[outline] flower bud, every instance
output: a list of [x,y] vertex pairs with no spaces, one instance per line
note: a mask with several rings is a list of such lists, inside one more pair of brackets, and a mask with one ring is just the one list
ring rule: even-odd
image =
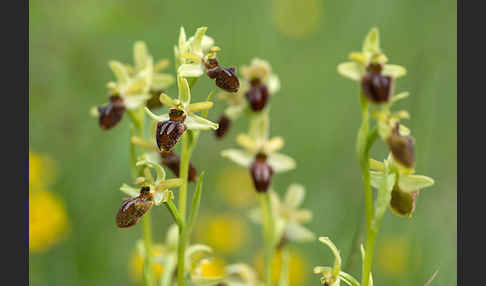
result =
[[120,207],[116,216],[116,223],[119,228],[127,228],[132,226],[136,224],[139,220],[153,205],[153,196],[150,192],[150,187],[142,187],[139,196],[134,198],[127,198],[123,200],[121,207]]
[[160,151],[170,151],[175,146],[179,139],[186,130],[187,128],[185,124],[183,123],[186,117],[184,111],[173,108],[169,111],[170,120],[163,122],[157,122],[156,141]]
[[389,101],[390,96],[392,88],[392,78],[389,76],[385,76],[381,74],[382,66],[378,64],[370,64],[367,68],[367,73],[362,77],[361,82],[361,86],[364,96],[373,103],[378,104]]
[[[179,176],[180,171],[180,157],[176,154],[173,152],[166,152],[164,151],[160,153],[161,155],[161,160],[163,165],[164,165],[172,171],[175,176]],[[190,182],[194,182],[197,176],[197,171],[191,162],[189,164],[188,177],[188,181]]]
[[414,210],[419,193],[418,190],[410,192],[405,192],[399,189],[396,185],[393,190],[391,195],[390,206],[393,212],[401,216],[406,216],[411,217]]
[[270,96],[267,88],[264,84],[263,85],[259,79],[253,79],[251,82],[251,86],[249,90],[245,93],[245,95],[252,110],[256,112],[261,111],[266,105]]
[[413,143],[414,141],[413,137],[409,136],[404,136],[400,135],[399,130],[399,122],[393,129],[390,135],[386,140],[394,159],[398,162],[404,166],[408,168],[413,168],[415,161],[415,155]]
[[164,92],[163,90],[151,90],[150,93],[153,96],[146,102],[146,106],[151,110],[155,109],[160,108],[163,106],[162,102],[159,100],[160,96],[160,94]]
[[122,118],[126,108],[121,97],[117,95],[113,95],[109,97],[110,103],[105,106],[98,106],[99,119],[99,123],[100,127],[104,130],[108,130],[114,127]]
[[250,171],[253,181],[255,189],[259,192],[266,192],[271,184],[271,180],[273,175],[273,170],[271,166],[267,162],[267,155],[260,153],[257,154],[254,162],[250,166]]
[[208,69],[207,73],[208,77],[215,80],[217,86],[222,89],[228,92],[237,92],[239,88],[239,81],[235,73],[235,68],[233,67],[226,68],[220,67],[218,61],[214,58],[209,60],[205,64],[207,69]]
[[225,114],[221,115],[219,120],[218,122],[219,126],[217,130],[215,130],[215,132],[216,138],[220,139],[224,137],[229,130],[231,126],[231,121]]

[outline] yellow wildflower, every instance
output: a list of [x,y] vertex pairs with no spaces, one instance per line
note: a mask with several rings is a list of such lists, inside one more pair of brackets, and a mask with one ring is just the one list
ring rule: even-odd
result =
[[200,264],[200,270],[202,277],[207,278],[216,278],[221,277],[225,275],[225,264],[223,260],[218,258],[213,258],[209,259],[203,259]]
[[[304,285],[308,278],[309,267],[308,263],[302,255],[296,251],[292,249],[290,251],[290,259],[288,268],[289,282],[289,286],[293,286]],[[282,258],[281,251],[277,250],[273,258],[272,263],[272,278],[273,284],[277,284],[279,280],[280,276],[281,266],[282,262]],[[256,269],[261,276],[263,273],[263,252],[259,251],[256,256],[255,261]]]
[[67,225],[67,218],[64,205],[60,198],[52,193],[44,191],[39,191],[29,194],[29,251],[34,252],[43,252],[47,250],[59,241],[65,233]]
[[232,254],[241,249],[248,239],[248,227],[246,223],[239,218],[229,213],[220,213],[222,214],[209,215],[201,220],[201,222],[198,226],[196,236],[197,234],[198,239],[211,246],[214,250],[222,252],[224,254]]
[[[130,271],[133,281],[137,282],[141,282],[142,280],[143,266],[144,262],[142,257],[137,250],[133,255],[131,260]],[[157,281],[160,279],[163,271],[163,266],[159,263],[155,263],[157,262],[153,261],[153,270]],[[163,250],[161,246],[154,245],[154,249],[152,251],[153,256],[159,256],[163,254]]]
[[408,238],[403,236],[390,236],[385,238],[381,242],[376,245],[378,246],[377,253],[377,264],[384,272],[394,276],[405,276],[409,267],[411,248],[410,242]]
[[218,182],[218,187],[217,189],[221,196],[221,197],[229,206],[241,208],[256,204],[256,198],[257,198],[249,172],[245,169],[241,168],[232,167],[226,169],[221,172]]
[[50,157],[46,155],[37,153],[35,152],[29,151],[29,190],[32,191],[42,190],[44,188],[54,180],[55,176],[55,168],[54,163]]

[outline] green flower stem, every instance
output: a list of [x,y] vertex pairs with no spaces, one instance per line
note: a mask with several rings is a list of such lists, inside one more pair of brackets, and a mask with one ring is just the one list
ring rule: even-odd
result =
[[[179,195],[178,208],[182,224],[179,228],[178,259],[177,274],[178,286],[184,286],[185,262],[185,252],[192,230],[192,225],[194,221],[194,217],[198,211],[200,200],[200,191],[203,174],[201,174],[191,208],[191,216],[189,225],[186,224],[187,189],[188,185],[188,175],[190,160],[198,140],[199,136],[199,131],[196,131],[191,134],[191,141],[189,135],[189,130],[182,135],[181,156],[179,178],[183,179],[183,183],[179,189]],[[189,82],[189,86],[191,91],[198,78],[196,78]],[[205,111],[201,114],[203,118],[207,117],[208,111]],[[212,93],[210,93],[208,98],[212,98]]]
[[288,284],[288,275],[289,275],[288,271],[290,259],[290,252],[288,246],[284,245],[281,250],[281,258],[282,256],[281,263],[281,269],[279,281],[279,286],[287,286]]
[[272,209],[271,200],[269,192],[260,194],[261,208],[263,212],[264,220],[263,226],[264,246],[264,281],[266,286],[272,286],[272,273],[271,268],[274,251],[274,232],[275,228],[272,213]]
[[362,268],[362,286],[368,286],[371,271],[373,252],[375,242],[378,230],[377,227],[373,227],[373,215],[374,211],[373,206],[373,196],[370,182],[369,165],[369,152],[373,143],[377,136],[377,129],[374,129],[371,133],[369,126],[369,103],[361,92],[360,97],[362,117],[362,123],[358,134],[357,151],[359,163],[361,168],[364,185],[365,206],[366,222],[366,232],[365,257]]
[[148,286],[152,286],[155,282],[155,278],[153,270],[152,261],[152,228],[150,212],[149,212],[142,217],[143,234],[143,238],[145,250],[144,272],[144,285]]
[[[142,218],[143,238],[145,251],[144,270],[143,268],[144,286],[153,286],[155,281],[152,262],[152,225],[151,221],[150,212],[147,212]],[[130,130],[130,136],[132,137],[134,133],[139,137],[143,139],[145,115],[139,111],[133,111],[129,110],[128,113],[131,119],[133,124]],[[136,147],[130,137],[130,156],[132,175],[134,179],[138,176],[136,164]]]

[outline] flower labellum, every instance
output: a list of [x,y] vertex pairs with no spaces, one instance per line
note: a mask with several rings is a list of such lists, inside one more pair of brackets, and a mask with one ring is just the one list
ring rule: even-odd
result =
[[239,81],[235,73],[235,68],[233,67],[226,68],[220,67],[218,62],[215,58],[213,59],[209,59],[206,64],[206,68],[208,69],[207,73],[208,77],[215,80],[217,86],[222,89],[228,92],[237,92],[239,88]]
[[122,204],[117,214],[116,219],[116,223],[119,228],[127,228],[132,226],[136,224],[139,220],[153,205],[153,196],[150,192],[150,187],[142,187],[140,193],[138,197],[124,199]]
[[361,82],[361,86],[364,96],[373,103],[378,104],[389,101],[390,96],[392,88],[392,78],[389,76],[385,76],[381,74],[382,66],[378,64],[370,64],[367,68],[367,73],[362,77]]
[[398,122],[393,129],[390,136],[387,139],[387,143],[392,154],[394,159],[403,165],[408,168],[413,168],[415,161],[415,153],[413,145],[414,139],[410,136],[404,136],[400,135],[399,130],[399,125]]
[[126,108],[121,97],[117,95],[113,95],[109,97],[110,103],[105,106],[98,106],[99,120],[99,124],[102,130],[108,130],[114,127],[122,118]]
[[150,93],[153,96],[147,101],[146,106],[151,110],[163,107],[163,105],[159,99],[161,93],[164,93],[164,90],[151,90]]
[[160,151],[171,151],[182,135],[186,131],[187,127],[184,123],[186,116],[184,111],[173,108],[171,108],[169,112],[169,120],[164,122],[157,122],[156,141]]
[[229,130],[231,125],[231,121],[225,114],[221,115],[219,120],[218,122],[219,126],[217,130],[215,130],[215,132],[216,138],[220,139],[224,137],[227,133]]
[[270,95],[266,86],[266,85],[262,84],[260,80],[258,79],[255,79],[251,80],[251,88],[245,93],[245,97],[246,97],[250,105],[252,110],[256,112],[263,110],[267,103],[270,96]]
[[406,192],[402,191],[396,186],[393,190],[391,195],[390,206],[393,212],[401,216],[406,216],[411,217],[414,210],[419,193],[418,191]]
[[[164,165],[172,171],[174,175],[179,176],[180,164],[180,157],[173,152],[166,152],[164,151],[160,153],[161,155],[162,164]],[[189,165],[188,176],[188,181],[190,182],[194,182],[197,176],[197,171],[192,163],[190,161]]]
[[253,181],[255,189],[259,192],[266,192],[271,184],[271,180],[273,175],[273,170],[271,166],[266,162],[267,156],[264,154],[261,153],[257,154],[254,162],[250,166],[250,171]]

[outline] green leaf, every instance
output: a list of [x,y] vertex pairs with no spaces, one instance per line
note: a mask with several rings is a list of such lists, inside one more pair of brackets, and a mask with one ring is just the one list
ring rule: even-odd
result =
[[188,129],[195,130],[207,130],[211,129],[215,130],[218,129],[219,125],[218,124],[211,121],[200,116],[193,114],[188,114],[185,123]]
[[177,77],[178,87],[178,99],[185,105],[190,103],[191,99],[191,97],[189,85],[186,79],[178,75]]
[[169,120],[169,115],[167,114],[160,115],[156,115],[150,111],[146,106],[144,109],[147,114],[154,120],[158,122],[163,122]]
[[277,173],[284,172],[291,170],[296,168],[296,163],[294,159],[286,155],[279,153],[274,153],[270,154],[267,160],[268,164],[273,168],[273,171]]
[[375,53],[379,53],[380,51],[380,44],[379,33],[378,29],[375,27],[370,30],[365,39],[363,45],[363,51],[366,52]]
[[188,77],[199,77],[203,75],[204,73],[203,67],[201,64],[197,63],[192,63],[188,64],[183,64],[179,66],[178,70],[178,74],[183,77],[187,78]]
[[222,156],[227,158],[231,160],[236,163],[245,167],[249,167],[254,160],[254,155],[250,153],[237,149],[226,149],[228,150],[223,150],[221,153]]
[[342,63],[337,66],[337,70],[339,74],[345,77],[355,81],[360,81],[364,73],[364,69],[358,63],[354,62],[346,62]]
[[197,183],[195,192],[193,196],[191,205],[190,216],[188,224],[189,229],[188,233],[191,233],[191,231],[194,225],[195,221],[198,216],[199,209],[202,193],[203,187],[202,189],[205,172],[203,171],[200,175]]
[[401,175],[398,181],[398,185],[401,190],[405,192],[410,192],[422,189],[428,187],[432,186],[434,184],[434,180],[431,178],[426,176],[420,175]]
[[406,75],[406,69],[403,67],[399,65],[397,65],[385,64],[383,67],[382,74],[388,76],[390,76],[395,79]]
[[129,78],[128,72],[125,66],[121,63],[117,61],[111,61],[110,60],[109,65],[114,74],[118,82],[123,84],[128,82]]

